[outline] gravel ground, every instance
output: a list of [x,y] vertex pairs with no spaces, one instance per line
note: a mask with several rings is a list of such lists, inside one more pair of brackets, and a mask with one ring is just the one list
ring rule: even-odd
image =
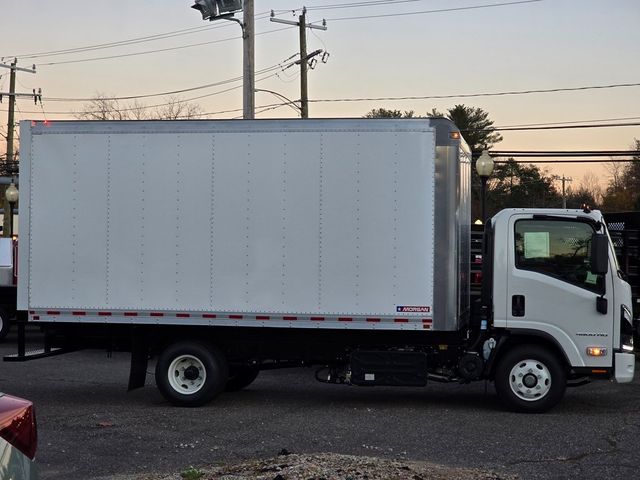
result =
[[114,480],[320,480],[445,480],[451,479],[462,480],[504,480],[515,479],[519,477],[477,469],[454,468],[423,462],[400,461],[362,456],[328,454],[309,455],[288,454],[262,460],[250,461],[231,465],[213,466],[208,468],[198,469],[193,468],[170,476],[149,476],[123,477]]

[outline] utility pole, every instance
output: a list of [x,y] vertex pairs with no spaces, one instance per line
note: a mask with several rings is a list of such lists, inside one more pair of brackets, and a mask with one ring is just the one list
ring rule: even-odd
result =
[[566,210],[566,196],[565,183],[569,181],[569,183],[573,181],[571,177],[566,177],[565,178],[564,173],[562,177],[555,175],[553,177],[554,179],[559,180],[562,182],[562,201],[563,199],[562,208]]
[[323,50],[317,50],[307,55],[306,28],[313,28],[323,30],[327,30],[325,19],[322,25],[306,24],[306,7],[303,7],[301,15],[298,18],[298,22],[279,19],[275,18],[272,10],[270,20],[277,23],[281,23],[298,26],[299,30],[300,56],[299,65],[300,63],[300,83],[301,95],[300,104],[301,118],[308,118],[308,84],[307,79],[308,61],[316,55],[321,54]]
[[254,52],[254,0],[244,0],[243,5],[243,119],[253,119],[255,116],[255,85]]
[[307,58],[306,33],[306,7],[303,7],[298,23],[299,27],[300,60],[300,76],[301,102],[301,118],[308,118],[308,90],[307,75],[308,65],[306,60],[302,60]]
[[[16,75],[16,71],[22,71],[30,73],[35,73],[35,65],[32,66],[32,69],[21,68],[17,67],[17,58],[9,65],[0,63],[0,67],[6,68],[10,69],[10,73],[9,92],[0,92],[0,102],[5,95],[9,97],[7,129],[6,157],[5,164],[11,164],[14,159],[14,139],[15,117],[15,103],[16,97],[33,97],[36,104],[41,98],[41,92],[37,93],[34,89],[33,94],[19,93],[15,93]],[[9,226],[12,219],[6,213],[3,217],[3,236],[7,237],[11,234]],[[4,212],[11,211],[4,194],[3,188],[2,204],[3,202]]]
[[[255,81],[254,56],[254,0],[195,0],[195,4],[190,7],[197,10],[202,14],[202,19],[211,21],[222,19],[233,21],[239,24],[242,30],[243,46],[243,119],[253,119],[255,115],[255,95],[254,91]],[[234,14],[240,11],[241,9],[243,13],[243,21],[234,18]]]
[[[16,75],[17,59],[14,59],[10,66],[9,100],[8,112],[7,135],[7,141],[5,162],[8,164],[13,162],[14,156],[13,148],[14,144],[15,109],[15,91]],[[2,232],[5,232],[4,228]]]

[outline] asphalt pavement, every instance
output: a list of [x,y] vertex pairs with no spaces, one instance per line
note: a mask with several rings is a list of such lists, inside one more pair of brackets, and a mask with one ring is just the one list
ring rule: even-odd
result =
[[[430,383],[426,388],[359,387],[321,384],[314,379],[313,368],[262,372],[256,381],[243,391],[223,394],[208,406],[195,409],[176,408],[168,404],[156,389],[150,368],[146,387],[127,393],[129,354],[115,352],[109,359],[105,351],[83,351],[24,363],[1,363],[0,368],[0,391],[30,399],[36,406],[39,434],[38,462],[42,479],[60,480],[87,479],[154,473],[177,473],[188,468],[274,456],[283,449],[296,453],[328,452],[424,461],[453,466],[481,468],[518,475],[523,479],[634,478],[640,470],[640,379],[626,386],[603,381],[568,390],[563,402],[550,412],[539,416],[505,412],[496,398],[492,384],[477,383],[468,385]],[[1,355],[16,351],[12,335],[0,347]]]

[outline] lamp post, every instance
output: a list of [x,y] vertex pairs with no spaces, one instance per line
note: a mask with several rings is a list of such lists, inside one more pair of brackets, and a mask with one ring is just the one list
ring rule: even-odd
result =
[[9,237],[13,237],[13,216],[15,203],[18,201],[19,196],[19,192],[15,185],[13,180],[7,189],[6,188],[5,195],[6,199],[8,202],[10,207],[9,212]]
[[481,201],[481,212],[482,216],[481,218],[483,225],[486,219],[486,184],[494,169],[494,163],[487,150],[483,150],[481,155],[476,162],[476,170],[482,182]]

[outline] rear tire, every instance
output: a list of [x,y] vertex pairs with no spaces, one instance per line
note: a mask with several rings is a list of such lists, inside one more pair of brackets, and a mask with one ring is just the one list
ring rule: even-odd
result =
[[209,402],[224,390],[228,377],[228,368],[226,360],[220,351],[216,347],[193,341],[181,341],[170,345],[162,352],[157,362],[155,374],[156,384],[162,394],[168,401],[177,406],[188,407],[195,407],[203,405]]
[[254,382],[259,373],[259,369],[257,367],[243,366],[230,369],[229,378],[225,387],[225,391],[230,392],[241,390]]
[[500,359],[495,372],[495,387],[499,398],[508,408],[514,411],[526,413],[539,413],[547,411],[556,405],[563,397],[566,387],[567,374],[563,363],[554,353],[543,347],[536,345],[520,345],[509,351]]

